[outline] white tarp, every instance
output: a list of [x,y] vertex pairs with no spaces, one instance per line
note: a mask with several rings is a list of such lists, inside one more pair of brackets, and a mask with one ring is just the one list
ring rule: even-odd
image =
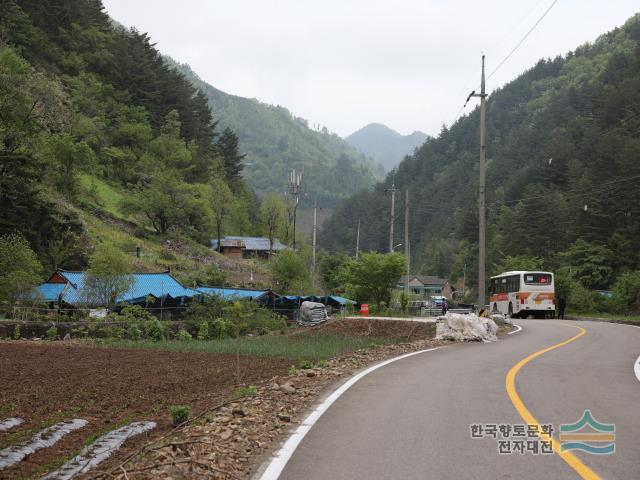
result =
[[436,339],[443,340],[468,341],[481,341],[488,342],[497,340],[496,332],[498,328],[496,324],[492,319],[484,317],[479,317],[475,314],[464,314],[448,313],[447,315],[438,317],[436,324]]
[[305,325],[313,325],[325,322],[329,318],[324,304],[315,302],[303,301],[300,307],[298,323]]

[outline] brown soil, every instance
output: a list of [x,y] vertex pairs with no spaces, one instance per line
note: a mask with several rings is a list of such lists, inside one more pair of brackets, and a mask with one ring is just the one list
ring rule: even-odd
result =
[[[31,342],[18,342],[0,342],[0,418],[14,416],[25,419],[25,423],[7,432],[0,433],[0,448],[29,437],[44,426],[64,419],[81,418],[90,421],[86,427],[66,436],[53,447],[44,449],[0,473],[3,479],[25,478],[59,465],[61,461],[77,453],[88,440],[130,421],[155,420],[159,427],[149,435],[157,436],[171,429],[168,406],[178,404],[188,404],[196,412],[229,396],[237,386],[235,356],[222,354],[166,352],[159,351],[110,349],[74,344]],[[242,369],[241,384],[257,383],[285,373],[291,361],[272,358],[241,357],[241,362],[251,367]],[[126,443],[128,451],[148,439],[144,435]]]
[[332,320],[325,324],[315,327],[300,329],[304,333],[310,332],[317,333],[338,333],[354,337],[387,337],[391,338],[417,340],[415,339],[433,338],[435,334],[435,324],[429,323],[394,320],[352,319],[337,319]]

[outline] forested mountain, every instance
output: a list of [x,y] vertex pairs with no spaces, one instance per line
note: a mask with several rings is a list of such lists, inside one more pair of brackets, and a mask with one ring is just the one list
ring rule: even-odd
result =
[[416,131],[408,135],[402,135],[396,131],[384,125],[375,123],[371,123],[345,138],[348,143],[358,149],[366,155],[382,164],[385,170],[389,171],[395,167],[405,156],[410,154],[427,139],[427,135],[421,131]]
[[[493,274],[504,265],[506,256],[518,256],[534,264],[558,270],[565,269],[586,288],[607,288],[622,272],[640,269],[640,15],[635,15],[624,25],[562,57],[541,60],[532,68],[488,97],[487,114],[487,172],[488,270]],[[430,138],[417,151],[398,166],[394,181],[402,196],[408,188],[411,201],[410,220],[413,270],[417,273],[460,277],[466,264],[467,279],[477,279],[478,108],[441,131],[437,138]],[[354,251],[358,218],[362,226],[360,240],[362,249],[383,251],[388,248],[390,201],[384,190],[392,185],[389,175],[385,181],[342,202],[321,233],[320,244],[334,249]],[[400,243],[404,217],[401,198],[396,203],[396,239]]]
[[[0,4],[0,235],[19,231],[27,239],[45,268],[83,268],[88,250],[100,242],[114,241],[121,250],[129,252],[151,235],[159,241],[171,236],[206,244],[223,221],[225,230],[252,233],[257,227],[258,200],[242,179],[242,155],[234,131],[217,127],[206,97],[179,73],[169,68],[146,34],[112,25],[99,0],[4,0]],[[112,231],[111,224],[136,234],[137,239]]]
[[239,136],[247,167],[243,173],[248,183],[261,195],[271,191],[286,192],[290,170],[294,168],[298,171],[304,171],[303,186],[307,196],[304,202],[308,204],[317,196],[321,205],[330,206],[337,200],[370,186],[381,176],[381,168],[334,133],[330,133],[326,127],[316,130],[309,128],[307,120],[295,116],[284,107],[269,105],[255,100],[228,94],[219,90],[205,82],[186,64],[180,64],[165,56],[167,63],[183,74],[200,90],[205,94],[211,108],[216,113],[222,128],[229,127]]

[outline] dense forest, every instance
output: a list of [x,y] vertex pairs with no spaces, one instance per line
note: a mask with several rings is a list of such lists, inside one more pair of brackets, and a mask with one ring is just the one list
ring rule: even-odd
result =
[[295,116],[284,107],[264,104],[256,100],[227,94],[206,83],[187,65],[178,63],[165,56],[167,63],[180,72],[205,94],[210,106],[219,118],[221,126],[230,128],[236,132],[245,153],[248,166],[244,173],[247,182],[261,196],[269,192],[286,192],[290,170],[304,172],[303,185],[306,196],[302,200],[303,205],[312,205],[315,198],[325,207],[331,207],[337,200],[372,186],[382,173],[381,166],[366,157],[338,136],[324,127],[310,128],[307,120]]
[[[258,229],[259,200],[243,179],[243,157],[236,133],[218,127],[205,95],[193,87],[185,77],[167,65],[146,34],[113,25],[99,0],[4,0],[0,5],[0,234],[23,234],[46,269],[58,267],[77,268],[85,266],[89,250],[109,235],[109,224],[127,228],[139,237],[176,235],[206,245],[215,232],[252,233]],[[107,222],[103,231],[89,237],[89,227],[95,227],[98,218]],[[135,239],[121,249],[135,249]]]
[[[561,282],[573,282],[574,291],[610,289],[621,278],[631,286],[629,303],[640,309],[640,71],[640,14],[618,28],[564,56],[540,61],[532,68],[487,98],[487,219],[488,273],[495,274],[508,267],[546,268],[558,271]],[[396,207],[396,240],[400,244],[404,219],[402,195],[409,189],[411,202],[410,212],[412,268],[415,273],[439,275],[455,280],[465,273],[472,284],[477,277],[477,218],[479,113],[478,108],[441,131],[437,138],[431,138],[372,189],[358,193],[340,204],[320,235],[320,244],[334,250],[354,250],[358,219],[361,223],[360,245],[363,250],[385,251],[388,247],[390,200],[385,191],[393,182],[400,191]]]

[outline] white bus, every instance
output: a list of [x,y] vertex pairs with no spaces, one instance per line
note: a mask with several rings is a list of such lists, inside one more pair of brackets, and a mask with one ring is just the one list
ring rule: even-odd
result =
[[492,312],[498,312],[513,318],[520,317],[551,318],[555,316],[554,274],[550,272],[532,271],[511,271],[492,277],[490,287],[490,308]]

